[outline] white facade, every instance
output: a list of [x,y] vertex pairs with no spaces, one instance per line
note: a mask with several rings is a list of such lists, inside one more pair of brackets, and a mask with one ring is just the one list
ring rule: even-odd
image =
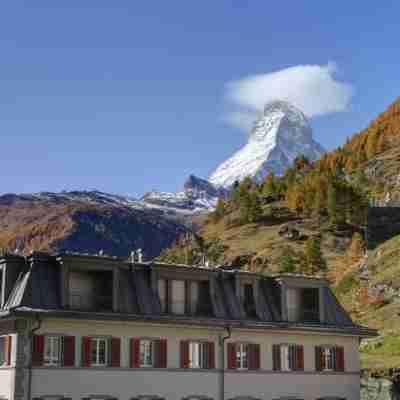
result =
[[[58,395],[76,400],[94,395],[108,396],[122,400],[126,400],[139,395],[155,395],[171,400],[179,400],[190,395],[198,395],[210,397],[216,400],[220,398],[221,370],[218,341],[219,336],[226,334],[222,329],[197,328],[170,326],[129,322],[109,322],[48,320],[43,323],[39,334],[67,334],[76,336],[76,350],[75,367],[42,367],[33,369],[32,378],[32,398],[54,395]],[[256,330],[234,330],[231,339],[226,341],[258,343],[260,347],[260,369],[256,371],[233,371],[225,370],[225,399],[241,396],[249,396],[266,400],[287,397],[294,397],[306,400],[315,400],[322,397],[341,397],[350,400],[357,400],[359,396],[359,370],[358,337],[295,332]],[[121,364],[119,368],[82,368],[81,351],[81,339],[85,336],[121,337]],[[131,337],[167,338],[168,348],[168,360],[166,369],[130,369],[129,341]],[[201,339],[214,340],[216,347],[216,368],[212,370],[185,370],[180,368],[180,340]],[[292,343],[304,346],[304,371],[288,372],[273,371],[272,345],[284,343]],[[344,347],[345,359],[345,372],[319,373],[315,371],[315,346],[336,345]]]

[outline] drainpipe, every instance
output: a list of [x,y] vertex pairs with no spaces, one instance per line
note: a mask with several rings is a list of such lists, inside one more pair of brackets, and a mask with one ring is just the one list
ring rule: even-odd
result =
[[231,338],[231,333],[232,329],[230,325],[225,328],[227,332],[227,335],[223,337],[221,335],[219,336],[220,356],[220,371],[221,369],[220,378],[220,391],[219,400],[224,400],[225,398],[225,341],[230,338]]
[[28,369],[28,387],[27,400],[31,400],[32,384],[32,365],[33,345],[33,341],[34,333],[41,328],[42,321],[40,319],[39,314],[36,315],[37,326],[31,329],[29,333],[30,339],[30,351]]

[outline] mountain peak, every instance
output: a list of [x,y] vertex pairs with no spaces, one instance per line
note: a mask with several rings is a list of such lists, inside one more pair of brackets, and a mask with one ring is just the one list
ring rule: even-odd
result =
[[323,147],[313,140],[311,127],[304,113],[292,104],[285,101],[278,100],[266,104],[263,112],[255,123],[249,137],[247,144],[219,166],[210,176],[209,181],[217,187],[230,187],[236,181],[240,181],[248,176],[256,180],[260,180],[270,172],[280,175],[294,160],[298,155],[304,155],[312,160],[318,158],[323,151]]

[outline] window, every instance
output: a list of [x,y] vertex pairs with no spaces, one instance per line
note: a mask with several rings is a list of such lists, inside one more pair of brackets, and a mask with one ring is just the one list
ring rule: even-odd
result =
[[108,311],[112,310],[112,297],[113,289],[112,285],[113,279],[112,271],[70,271],[69,276],[69,303],[71,308],[75,309],[95,311]]
[[164,279],[159,279],[158,282],[158,292],[161,305],[161,312],[163,313],[167,313],[168,311],[168,281]]
[[196,314],[202,316],[209,316],[213,315],[213,310],[210,293],[210,285],[209,281],[201,281],[198,285],[198,292]]
[[319,315],[319,289],[313,288],[302,289],[302,320],[306,322],[317,322],[320,320]]
[[190,342],[189,345],[189,368],[204,368],[202,369],[208,368],[209,363],[208,362],[208,347],[206,342]]
[[173,280],[172,283],[172,308],[171,306],[172,313],[177,314],[184,314],[185,312],[185,282],[182,280]]
[[260,353],[260,345],[255,343],[241,343],[239,342],[235,343],[227,343],[227,369],[246,370],[256,370],[260,369],[260,364],[261,360]]
[[288,345],[282,345],[280,349],[281,363],[281,370],[284,371],[290,371],[292,370],[290,352],[290,346]]
[[62,338],[59,336],[45,336],[44,345],[44,365],[49,366],[57,366],[61,365],[62,343]]
[[304,353],[303,346],[299,345],[289,344],[283,344],[279,345],[273,345],[273,356],[274,370],[289,371],[299,371],[304,369]]
[[0,308],[3,308],[4,306],[4,304],[3,304],[5,300],[3,297],[4,293],[3,292],[3,267],[0,267]]
[[295,322],[319,322],[319,288],[287,288],[287,296],[288,320]]
[[91,366],[107,366],[108,358],[107,356],[108,352],[108,340],[103,338],[92,338],[90,343],[91,345]]
[[236,344],[236,368],[239,369],[248,369],[249,359],[249,345],[244,343],[240,343]]
[[330,347],[325,347],[324,349],[323,347],[324,368],[325,371],[330,371],[334,370],[335,366],[334,357],[334,349]]
[[151,340],[140,340],[140,367],[153,367],[154,363],[154,342]]
[[343,347],[333,346],[327,346],[318,346],[314,349],[316,349],[316,371],[344,371],[344,351]]
[[1,338],[0,336],[0,366],[5,365],[7,364],[6,359],[6,337],[2,336]]
[[242,292],[243,306],[247,317],[252,318],[256,318],[257,316],[256,309],[253,292],[253,285],[251,284],[244,284],[243,287]]

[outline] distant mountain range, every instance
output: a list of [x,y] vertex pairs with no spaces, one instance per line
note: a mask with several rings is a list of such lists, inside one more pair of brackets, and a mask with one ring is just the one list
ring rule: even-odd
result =
[[33,250],[68,251],[95,253],[102,251],[106,254],[115,255],[128,255],[132,249],[142,248],[146,257],[154,257],[184,233],[193,229],[192,222],[193,216],[213,209],[219,198],[227,195],[233,183],[247,176],[259,180],[270,171],[280,175],[298,155],[303,154],[312,159],[317,158],[323,150],[313,139],[311,129],[303,113],[288,103],[277,101],[266,106],[263,114],[257,122],[250,134],[248,143],[228,160],[223,163],[213,172],[208,180],[191,175],[184,184],[182,191],[173,193],[153,191],[146,193],[139,199],[96,191],[44,192],[32,194],[7,194],[0,197],[0,246],[23,253]]

